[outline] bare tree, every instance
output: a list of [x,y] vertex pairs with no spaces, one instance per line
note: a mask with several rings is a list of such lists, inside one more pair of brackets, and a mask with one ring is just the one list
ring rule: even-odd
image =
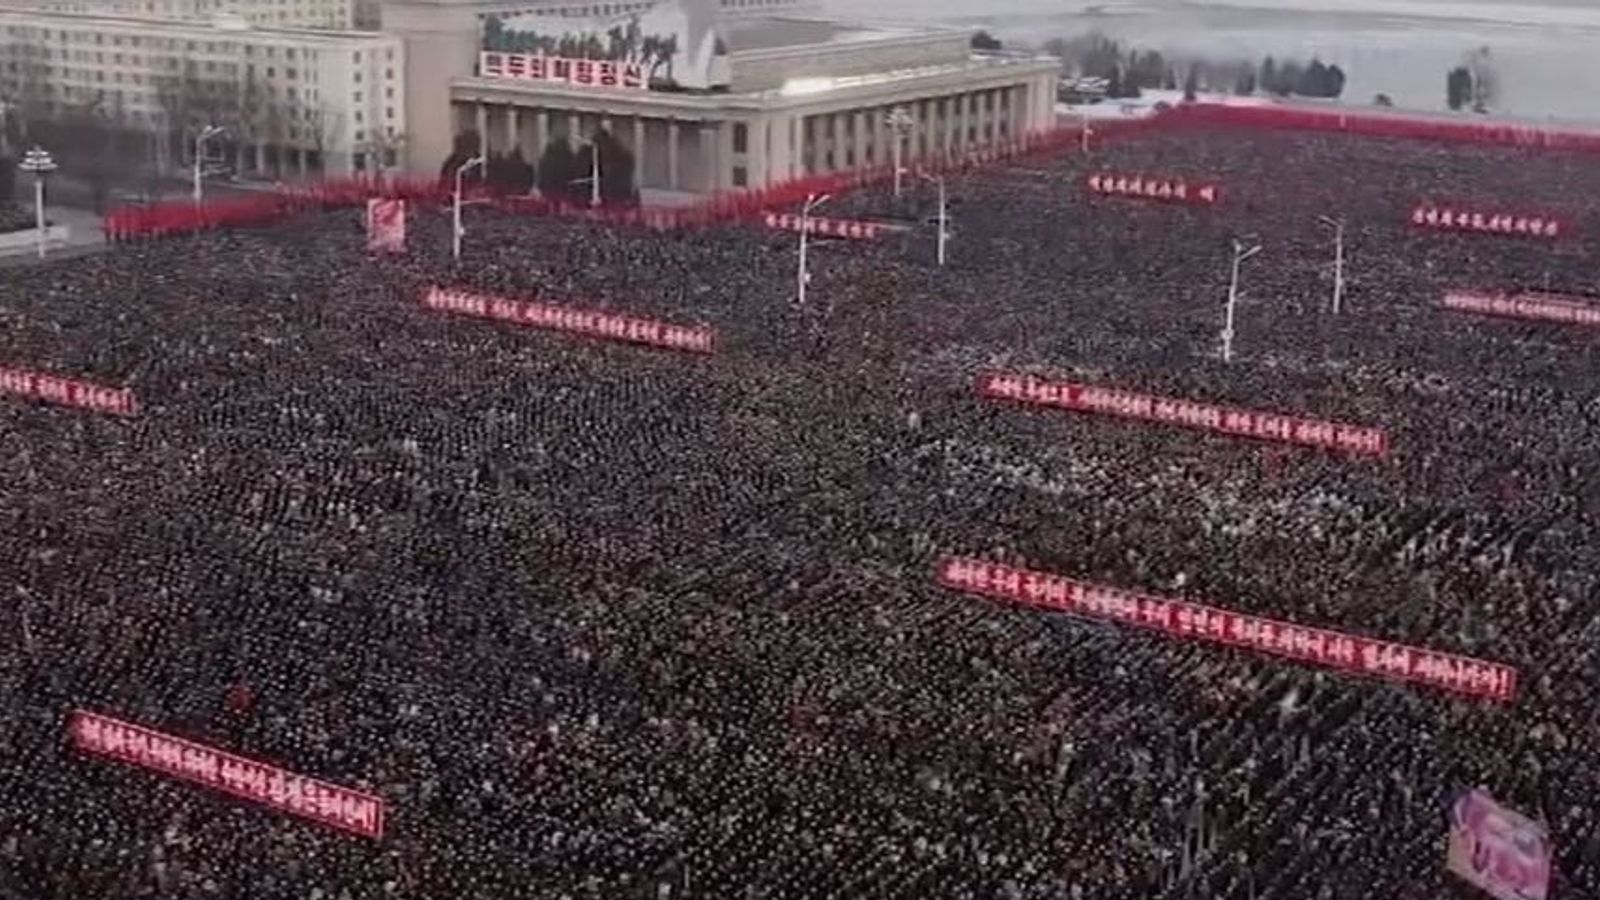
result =
[[335,144],[344,126],[343,116],[323,102],[307,102],[300,107],[300,120],[303,130],[304,139],[309,142],[317,158],[318,175],[325,173],[328,166],[327,154],[329,147]]

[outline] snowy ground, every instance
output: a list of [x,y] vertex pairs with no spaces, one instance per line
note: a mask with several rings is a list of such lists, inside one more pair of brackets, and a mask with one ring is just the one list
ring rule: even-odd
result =
[[[1069,37],[1095,31],[1171,56],[1258,60],[1268,54],[1337,63],[1348,73],[1345,101],[1366,104],[1378,93],[1387,93],[1399,107],[1443,110],[1446,72],[1478,47],[1488,47],[1502,88],[1495,112],[1522,117],[1600,120],[1600,56],[1600,0],[1549,0],[1529,3],[1481,2],[1466,0],[1127,0],[1003,0],[1003,4],[979,4],[969,0],[879,0],[871,5],[873,17],[966,23],[993,31],[1009,42],[1037,44],[1052,36]],[[830,15],[860,15],[861,5],[854,0],[823,0]]]

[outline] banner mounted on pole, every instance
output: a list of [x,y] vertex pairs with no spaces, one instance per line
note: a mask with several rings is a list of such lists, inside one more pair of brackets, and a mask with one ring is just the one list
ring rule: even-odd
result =
[[1552,851],[1547,832],[1542,825],[1497,803],[1486,791],[1477,789],[1464,793],[1451,804],[1449,815],[1451,829],[1447,855],[1447,869],[1500,900],[1547,900]]
[[368,200],[366,219],[368,243],[368,250],[374,252],[400,253],[405,251],[407,204],[404,199],[374,198]]

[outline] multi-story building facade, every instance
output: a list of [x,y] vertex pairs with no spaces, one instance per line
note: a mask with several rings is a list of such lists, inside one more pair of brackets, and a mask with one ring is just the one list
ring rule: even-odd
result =
[[[842,22],[784,14],[711,15],[707,0],[665,0],[645,13],[573,23],[539,10],[485,15],[472,73],[447,79],[452,122],[422,127],[425,142],[414,163],[444,158],[448,135],[476,134],[485,152],[538,160],[559,140],[576,151],[605,131],[633,156],[632,187],[678,194],[762,187],[813,174],[846,172],[881,166],[961,159],[989,147],[1018,141],[1053,127],[1059,60],[1027,53],[976,53],[964,28]],[[434,35],[407,34],[414,59],[421,53],[440,66],[460,49]]]
[[211,23],[15,9],[0,11],[0,101],[11,114],[31,123],[88,117],[113,130],[152,135],[158,159],[168,167],[191,157],[193,134],[210,125],[226,130],[210,144],[242,172],[287,177],[301,174],[344,173],[400,164],[408,132],[405,96],[405,47],[401,40],[381,34],[253,27],[227,15]]
[[361,27],[358,5],[376,6],[375,0],[229,0],[2,0],[0,7],[111,16],[210,22],[221,14],[235,16],[254,26],[273,28],[303,28],[342,30]]

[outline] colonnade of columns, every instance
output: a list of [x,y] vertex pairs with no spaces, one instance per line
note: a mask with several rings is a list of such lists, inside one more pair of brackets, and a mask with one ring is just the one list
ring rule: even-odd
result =
[[[757,122],[765,145],[749,155],[753,185],[778,182],[810,174],[844,171],[892,164],[894,132],[900,130],[902,165],[909,166],[925,161],[958,159],[975,148],[1017,140],[1031,130],[1043,130],[1053,119],[1054,79],[1032,82],[825,113],[772,113]],[[898,107],[907,113],[907,123],[898,130],[889,124],[892,111]]]
[[[731,127],[719,123],[685,118],[603,113],[483,102],[456,103],[455,132],[476,131],[486,155],[510,155],[516,152],[528,163],[536,165],[552,139],[565,139],[573,150],[587,144],[598,131],[606,130],[634,156],[635,182],[641,187],[683,191],[708,190],[729,186],[727,170],[731,165],[731,149],[720,146],[729,142]],[[721,172],[721,182],[714,181]]]

